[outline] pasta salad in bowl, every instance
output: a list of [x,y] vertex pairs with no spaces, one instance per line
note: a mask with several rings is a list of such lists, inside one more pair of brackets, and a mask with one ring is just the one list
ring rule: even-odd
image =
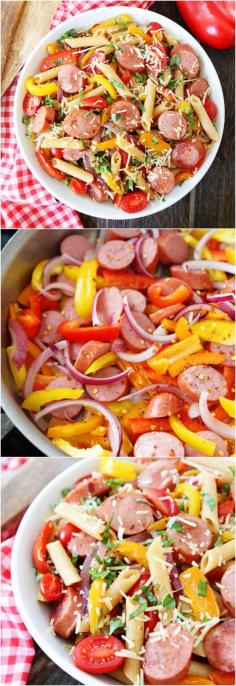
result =
[[[235,608],[234,585],[234,526],[235,490],[233,461],[229,458],[216,458],[133,460],[102,458],[76,463],[49,484],[31,505],[20,526],[14,547],[12,567],[14,592],[19,610],[28,629],[44,651],[70,675],[87,684],[112,684],[119,682],[127,684],[234,684],[234,622]],[[22,554],[26,565],[25,578],[21,578]]]
[[144,10],[122,8],[107,8],[105,18],[103,9],[83,14],[78,21],[76,17],[50,33],[35,50],[24,69],[19,82],[16,97],[15,118],[18,140],[29,165],[42,183],[57,197],[76,209],[80,209],[93,216],[110,216],[111,206],[114,218],[125,219],[127,215],[142,216],[161,210],[177,201],[197,184],[212,162],[219,146],[224,124],[224,102],[220,82],[212,64],[200,45],[183,29],[160,15]]

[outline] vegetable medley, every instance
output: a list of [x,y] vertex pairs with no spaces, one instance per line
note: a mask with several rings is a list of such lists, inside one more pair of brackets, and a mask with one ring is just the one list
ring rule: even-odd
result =
[[[9,307],[9,332],[13,342],[7,349],[9,363],[24,409],[59,450],[73,456],[92,454],[134,455],[140,457],[226,456],[232,455],[234,435],[234,299],[234,231],[229,229],[211,230],[154,230],[147,232],[137,229],[113,229],[105,232],[95,247],[80,233],[66,236],[60,246],[60,255],[40,261],[33,270],[31,281]],[[170,270],[165,276],[160,273],[161,265],[168,265]]]
[[132,213],[143,210],[149,201],[164,199],[174,188],[197,173],[212,142],[218,140],[218,133],[213,123],[217,115],[217,108],[210,96],[211,88],[207,80],[201,76],[201,64],[191,45],[182,44],[155,21],[147,26],[137,26],[129,15],[123,14],[79,32],[74,29],[66,32],[55,42],[47,45],[47,55],[39,66],[38,73],[27,78],[25,84],[27,92],[23,101],[23,122],[26,126],[26,134],[35,146],[38,161],[48,175],[66,184],[77,194],[86,194],[99,203],[110,199],[125,212]]
[[235,567],[234,560],[234,520],[235,498],[234,468],[223,459],[205,460],[201,467],[197,458],[127,461],[105,457],[97,465],[97,470],[80,478],[74,485],[65,488],[35,540],[32,553],[36,573],[38,601],[50,603],[50,630],[63,639],[69,639],[68,649],[75,666],[88,673],[98,674],[110,673],[122,683],[140,684],[234,684]]

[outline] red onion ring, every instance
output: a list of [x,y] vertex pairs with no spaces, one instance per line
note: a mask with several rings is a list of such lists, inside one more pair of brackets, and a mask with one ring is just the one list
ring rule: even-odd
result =
[[201,310],[211,311],[214,307],[208,304],[202,303],[200,304],[193,304],[185,308],[174,317],[174,321],[176,321],[181,317],[186,315],[187,314],[196,310],[201,312]]
[[201,239],[199,240],[197,245],[194,251],[193,257],[196,261],[200,259],[201,259],[201,257],[202,251],[205,246],[209,240],[212,235],[213,235],[219,231],[219,229],[212,229],[208,231],[207,232],[207,233],[203,235]]
[[236,312],[235,308],[231,303],[227,302],[222,302],[217,304],[218,308],[224,312],[233,320],[235,320],[236,316]]
[[235,266],[226,262],[221,261],[205,260],[199,260],[195,261],[187,261],[182,264],[182,269],[185,271],[193,271],[201,269],[215,270],[224,271],[234,275],[236,274],[236,270]]
[[44,288],[49,284],[51,275],[55,266],[66,264],[69,265],[81,266],[81,261],[79,261],[74,258],[65,252],[64,254],[55,257],[48,261],[43,270],[43,286]]
[[127,349],[126,348],[125,344],[123,340],[118,338],[112,343],[111,347],[111,351],[115,353],[123,352]]
[[28,338],[22,325],[16,320],[10,319],[8,324],[8,328],[12,341],[13,351],[12,360],[18,370],[24,363],[26,359],[28,350]]
[[135,270],[138,274],[143,274],[147,276],[151,276],[151,273],[144,267],[141,254],[141,250],[144,242],[145,241],[148,234],[146,232],[144,235],[139,238],[138,239],[135,244],[135,257],[133,265]]
[[234,300],[234,294],[231,292],[227,293],[221,294],[220,293],[214,294],[213,295],[207,294],[206,297],[207,301],[214,303],[215,302],[226,302]]
[[49,404],[37,413],[34,416],[34,420],[37,422],[44,416],[52,413],[56,410],[65,408],[69,406],[80,407],[82,406],[94,409],[94,410],[103,415],[108,422],[109,426],[108,431],[109,438],[112,454],[114,456],[118,456],[119,454],[122,437],[121,427],[119,422],[117,418],[108,408],[103,406],[103,404],[93,400],[84,399],[78,400],[74,400],[68,399]]
[[202,420],[208,429],[214,432],[219,435],[223,438],[230,440],[234,440],[235,432],[234,427],[231,426],[215,418],[209,411],[207,401],[208,395],[208,391],[203,391],[200,395],[199,403],[199,407]]
[[32,363],[29,368],[26,378],[24,386],[24,399],[33,391],[33,389],[35,378],[38,372],[41,367],[49,358],[53,356],[53,351],[49,348],[45,348],[42,352]]
[[108,377],[98,377],[96,378],[90,375],[83,374],[77,370],[71,362],[69,354],[69,344],[67,344],[64,351],[65,360],[65,364],[68,371],[73,378],[77,381],[83,384],[90,385],[95,385],[97,386],[102,385],[111,384],[124,378],[129,374],[130,370],[131,369],[127,369],[115,375]]
[[40,289],[39,293],[42,295],[46,295],[46,296],[49,300],[56,301],[60,300],[62,298],[62,294],[52,294],[48,292],[51,290],[60,290],[67,291],[68,296],[73,296],[75,291],[74,287],[66,283],[60,283],[55,281],[50,283],[44,288]]
[[199,403],[197,402],[193,402],[189,407],[187,411],[189,418],[193,419],[197,418],[200,414]]
[[157,384],[152,384],[149,386],[144,387],[134,392],[122,397],[118,399],[118,402],[121,402],[123,400],[132,400],[133,398],[142,394],[156,390],[162,390],[166,392],[169,392],[174,394],[185,402],[189,404],[190,400],[180,389],[175,386],[170,384],[160,383],[155,383]]
[[134,353],[128,353],[120,351],[115,351],[118,356],[118,357],[125,361],[132,363],[139,363],[144,362],[150,359],[156,355],[158,351],[158,350],[155,346],[151,346],[151,347],[141,352],[136,354]]
[[128,320],[131,326],[138,335],[145,340],[149,341],[153,343],[161,343],[163,344],[173,342],[176,338],[175,334],[166,335],[150,334],[146,331],[138,324],[133,316],[129,306],[127,296],[124,296],[123,300],[124,304],[124,310]]

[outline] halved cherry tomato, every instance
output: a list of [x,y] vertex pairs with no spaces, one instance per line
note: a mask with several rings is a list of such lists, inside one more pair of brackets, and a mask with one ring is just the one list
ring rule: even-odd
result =
[[123,650],[125,646],[116,636],[93,635],[95,636],[89,636],[78,643],[75,647],[72,653],[73,661],[77,668],[79,668],[86,672],[97,674],[105,674],[121,667],[124,661],[124,657],[117,656],[116,652]]
[[32,556],[34,564],[38,572],[43,574],[49,572],[50,570],[49,566],[46,561],[47,553],[46,545],[52,540],[54,528],[52,520],[48,520],[44,525],[41,530],[34,543],[32,552]]
[[60,599],[63,595],[65,588],[62,579],[54,574],[50,573],[45,573],[42,577],[39,584],[39,589],[41,594],[48,602],[52,602]]
[[162,29],[162,26],[157,22],[153,22],[148,26],[148,30],[147,32],[148,34],[159,30],[160,29]]
[[40,107],[42,98],[38,96],[31,95],[30,93],[26,93],[26,94],[23,101],[23,110],[26,115],[30,117],[31,116],[35,115],[35,114],[39,108]]
[[75,50],[65,50],[49,55],[44,59],[40,66],[40,72],[45,71],[59,65],[67,63],[72,63],[76,64],[77,56]]
[[231,514],[234,512],[235,506],[235,505],[233,498],[232,500],[228,500],[224,502],[218,504],[218,516],[227,518],[225,517],[229,514]]
[[151,502],[155,509],[157,509],[163,516],[168,517],[178,514],[179,510],[178,506],[174,499],[170,496],[166,490],[151,487],[144,491],[144,494],[147,498]]
[[[147,572],[142,573],[139,579],[132,587],[127,593],[127,595],[132,596],[133,596],[140,590],[142,586],[146,585],[150,578],[150,574],[147,570]],[[151,610],[147,612],[145,609],[145,615],[146,613],[149,618],[145,623],[145,632],[147,628],[148,629],[150,633],[154,628],[158,620],[158,612],[155,610]],[[143,593],[139,594],[142,598],[146,599],[145,593],[141,592]]]
[[58,148],[54,147],[56,148],[51,148],[51,153],[53,157],[57,157],[59,159],[63,159],[63,150],[59,148]]
[[67,176],[62,172],[56,169],[50,161],[48,157],[46,152],[41,149],[37,149],[36,154],[37,158],[44,171],[52,177],[58,180],[64,180]]
[[147,203],[147,195],[144,191],[140,190],[136,190],[128,193],[122,196],[116,194],[114,201],[117,206],[121,208],[124,212],[131,213],[142,211],[146,207]]
[[20,312],[16,314],[16,318],[20,323],[24,329],[27,335],[30,340],[36,336],[39,330],[41,322],[41,319],[33,312],[29,309],[25,309],[25,310]]
[[66,548],[71,539],[73,533],[77,533],[80,531],[77,527],[72,524],[68,522],[64,525],[61,528],[58,533],[58,538],[62,545]]
[[127,70],[119,68],[118,73],[121,79],[126,86],[130,81],[132,77],[131,72]]
[[86,342],[91,340],[108,341],[113,340],[117,338],[119,334],[119,325],[107,326],[87,327],[80,327],[78,320],[77,319],[64,322],[57,328],[62,337],[72,342]]
[[83,181],[78,179],[72,179],[72,180],[69,185],[72,190],[78,194],[85,194],[87,190],[87,186],[86,182]]
[[108,102],[106,98],[99,96],[90,96],[92,97],[84,98],[82,102],[83,109],[92,109],[101,110],[108,106]]
[[213,120],[216,118],[217,114],[217,107],[210,97],[206,98],[205,103],[204,105],[208,115],[212,121]]
[[230,686],[235,684],[235,673],[233,672],[226,672],[215,670],[211,670],[209,676],[213,679],[213,683],[225,686]]
[[122,289],[127,288],[131,288],[139,290],[144,291],[152,284],[156,283],[156,279],[150,276],[142,275],[121,271],[116,271],[116,272],[103,269],[101,272],[103,281],[105,286],[116,286]]
[[100,73],[100,64],[104,62],[105,62],[106,58],[105,54],[101,52],[94,52],[89,58],[86,64],[86,70],[89,74],[93,74]]

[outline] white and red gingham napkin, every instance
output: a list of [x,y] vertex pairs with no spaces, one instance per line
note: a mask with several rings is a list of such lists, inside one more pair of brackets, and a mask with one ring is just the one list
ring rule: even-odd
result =
[[[74,229],[83,226],[78,213],[55,199],[51,194],[44,189],[31,173],[21,155],[16,139],[13,122],[13,108],[15,92],[18,79],[18,75],[2,98],[2,141],[3,145],[2,168],[2,228],[10,229],[17,228],[63,228]],[[54,28],[70,17],[82,12],[104,6],[118,5],[117,0],[103,0],[95,2],[91,0],[82,0],[78,2],[74,0],[62,0],[52,20],[51,28]],[[140,8],[149,8],[153,2],[134,0],[124,0],[124,6],[136,6]]]

